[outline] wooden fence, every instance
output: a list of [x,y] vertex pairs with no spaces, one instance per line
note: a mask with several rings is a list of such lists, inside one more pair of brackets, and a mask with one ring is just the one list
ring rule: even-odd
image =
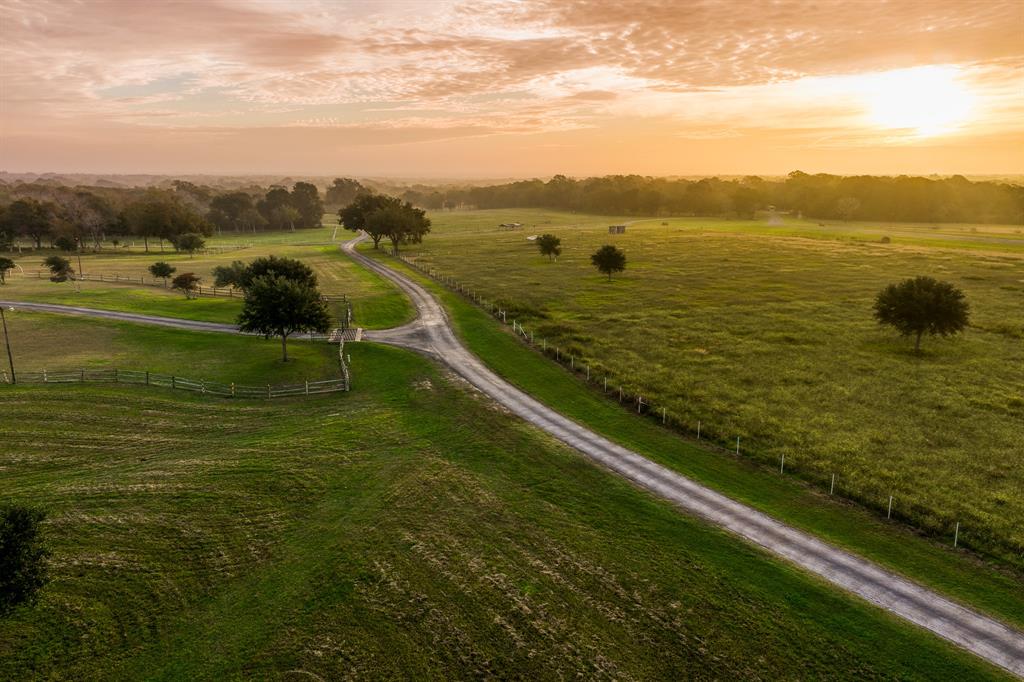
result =
[[[341,378],[290,384],[256,386],[198,380],[172,375],[143,371],[118,369],[89,369],[31,372],[18,372],[16,378],[19,384],[109,383],[154,386],[231,398],[260,398],[264,399],[330,393],[349,390],[349,370],[341,354]],[[2,371],[0,375],[5,383],[11,383],[7,371]]]

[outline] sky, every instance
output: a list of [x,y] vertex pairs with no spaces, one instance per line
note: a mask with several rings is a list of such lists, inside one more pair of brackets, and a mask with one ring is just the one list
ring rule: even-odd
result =
[[939,0],[768,2],[756,0],[523,0],[435,1],[237,0],[0,0],[0,170],[16,172],[284,174],[459,178],[492,178],[629,173],[650,175],[783,174],[788,172],[1024,174],[1024,1]]

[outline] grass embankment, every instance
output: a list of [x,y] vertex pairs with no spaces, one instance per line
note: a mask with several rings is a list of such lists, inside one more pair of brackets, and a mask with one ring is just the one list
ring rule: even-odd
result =
[[[980,661],[859,601],[853,600],[648,496],[453,384],[428,361],[400,350],[356,344],[352,348],[358,387],[349,395],[260,403],[229,402],[145,388],[81,387],[8,387],[0,390],[0,485],[9,499],[48,508],[45,534],[53,549],[53,578],[37,606],[0,622],[0,678],[35,678],[176,679],[301,676],[321,678],[611,677],[732,679],[802,677],[934,679],[982,679],[1002,676]],[[230,342],[227,337],[209,337],[208,346]]]
[[337,346],[292,339],[288,345],[289,363],[281,362],[281,340],[213,333],[198,333],[159,327],[22,311],[7,314],[7,318],[16,370],[26,372],[65,370],[84,368],[114,368],[155,372],[193,379],[258,386],[335,378],[339,376]]
[[512,334],[483,311],[392,258],[366,251],[419,280],[441,298],[464,342],[496,372],[550,406],[606,436],[700,482],[818,536],[878,562],[921,583],[1018,626],[1024,628],[1024,577],[1018,569],[984,563],[970,555],[916,534],[898,524],[883,521],[866,511],[817,491],[742,458],[702,448],[610,401],[595,384],[590,386],[555,363],[523,346]]
[[[1019,254],[963,251],[837,240],[825,227],[814,240],[771,236],[786,228],[748,221],[676,219],[637,222],[624,235],[608,236],[606,225],[621,218],[505,211],[434,214],[435,230],[423,245],[406,249],[427,265],[443,270],[486,298],[501,301],[526,328],[624,386],[630,394],[640,394],[693,432],[699,419],[705,434],[731,444],[740,436],[745,455],[776,467],[784,453],[787,469],[822,484],[835,473],[841,493],[885,514],[889,496],[894,496],[894,516],[937,535],[951,535],[958,520],[972,546],[1024,563],[1024,264]],[[912,345],[875,325],[871,313],[873,297],[884,285],[917,274],[929,274],[962,286],[972,307],[972,327],[954,341],[926,339],[922,357],[913,356]],[[593,270],[588,255],[608,241],[623,247],[629,260],[627,271],[610,283]],[[548,230],[563,238],[564,254],[550,264],[525,237]],[[991,239],[1024,244],[1024,238],[999,226],[977,227],[989,250],[1006,246]],[[495,224],[517,218],[527,226],[518,232],[499,232]],[[963,226],[941,226],[959,240],[975,235]],[[878,231],[879,226],[850,224],[844,230]],[[901,230],[933,234],[928,227],[896,226]]]
[[[213,286],[213,268],[239,260],[247,262],[262,256],[274,255],[300,259],[312,267],[317,274],[321,290],[327,294],[348,296],[354,306],[354,324],[367,328],[390,328],[408,321],[413,317],[412,307],[401,293],[389,283],[358,267],[340,253],[336,245],[329,242],[334,229],[324,228],[318,230],[231,235],[210,239],[212,247],[251,239],[252,246],[229,251],[198,254],[191,258],[187,255],[155,251],[148,254],[134,250],[110,250],[81,256],[84,273],[151,278],[147,269],[154,262],[164,260],[176,267],[178,273],[193,272],[200,276],[204,286]],[[73,283],[51,283],[47,279],[19,276],[15,270],[6,285],[0,288],[0,298],[91,307],[228,323],[235,321],[241,308],[241,299],[202,297],[188,301],[181,293],[157,287],[89,281],[79,283],[80,294]],[[11,254],[17,264],[30,273],[42,268],[41,261],[50,250],[27,254]],[[334,302],[332,312],[336,320],[344,313],[344,305]],[[352,233],[339,230],[338,240],[351,239]],[[73,256],[73,268],[78,269],[78,258]]]

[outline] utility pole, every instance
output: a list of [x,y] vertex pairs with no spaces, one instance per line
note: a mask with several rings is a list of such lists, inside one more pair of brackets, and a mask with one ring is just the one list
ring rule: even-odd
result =
[[16,376],[13,362],[13,358],[4,309],[0,305],[0,320],[2,320],[2,324],[5,340],[5,344],[7,352],[11,374],[11,383],[16,385]]

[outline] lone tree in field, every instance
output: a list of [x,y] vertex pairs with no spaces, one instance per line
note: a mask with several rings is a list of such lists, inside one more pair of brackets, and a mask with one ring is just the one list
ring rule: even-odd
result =
[[199,284],[201,278],[191,272],[186,272],[180,274],[173,279],[171,283],[171,288],[175,290],[179,290],[183,292],[188,300],[196,297]]
[[626,264],[626,256],[624,252],[613,245],[604,245],[596,252],[591,257],[592,264],[602,273],[607,275],[610,282],[613,273],[624,271]]
[[189,254],[190,258],[193,257],[194,253],[205,246],[205,239],[201,234],[195,233],[184,233],[174,237],[172,243],[175,249],[180,252],[185,252]]
[[54,282],[63,282],[74,279],[75,272],[73,269],[69,260],[63,257],[55,255],[50,255],[42,262],[51,272],[50,280]]
[[148,270],[152,276],[164,279],[165,288],[168,283],[168,279],[176,272],[176,268],[168,263],[163,261],[159,261],[149,266]]
[[969,306],[962,291],[953,285],[930,277],[921,276],[887,286],[878,294],[874,306],[874,316],[879,324],[892,326],[904,336],[915,336],[915,352],[920,352],[921,339],[924,334],[948,337],[960,332],[967,326],[969,315]]
[[0,257],[0,284],[6,284],[6,273],[16,267],[15,262],[11,259],[6,257]]
[[544,234],[536,238],[536,243],[541,254],[548,257],[552,261],[558,257],[562,251],[560,238],[551,234]]
[[32,603],[47,580],[47,567],[46,562],[49,552],[43,545],[39,526],[44,517],[42,511],[21,505],[7,504],[0,508],[0,616],[5,615],[21,604]]
[[270,336],[280,336],[282,344],[282,360],[287,363],[287,337],[293,333],[310,332],[326,332],[330,326],[330,316],[325,302],[315,287],[280,276],[262,276],[253,280],[246,288],[243,309],[238,319],[239,330]]

